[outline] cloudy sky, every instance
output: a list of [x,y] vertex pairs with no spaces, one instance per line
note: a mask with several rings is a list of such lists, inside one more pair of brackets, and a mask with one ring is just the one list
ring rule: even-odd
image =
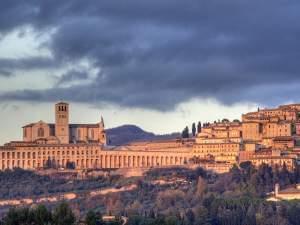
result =
[[200,120],[204,122],[226,117],[231,119],[240,118],[240,113],[258,108],[299,101],[300,89],[299,63],[300,55],[300,2],[296,0],[285,1],[277,0],[252,1],[248,0],[189,0],[185,1],[155,0],[147,1],[139,0],[106,1],[98,0],[0,0],[0,113],[1,123],[0,143],[21,138],[21,125],[42,119],[47,122],[53,122],[53,103],[60,100],[70,101],[71,105],[71,122],[97,122],[102,114],[108,127],[131,123],[139,125],[147,130],[162,133],[181,130],[187,124]]

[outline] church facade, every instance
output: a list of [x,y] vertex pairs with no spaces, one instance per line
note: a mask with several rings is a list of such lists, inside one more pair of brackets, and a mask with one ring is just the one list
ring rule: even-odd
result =
[[104,127],[104,122],[102,116],[99,123],[91,124],[69,124],[69,104],[64,102],[60,102],[55,105],[55,124],[49,124],[42,121],[35,123],[28,124],[23,127],[23,141],[26,143],[53,144],[88,143],[93,143],[106,144],[106,137]]

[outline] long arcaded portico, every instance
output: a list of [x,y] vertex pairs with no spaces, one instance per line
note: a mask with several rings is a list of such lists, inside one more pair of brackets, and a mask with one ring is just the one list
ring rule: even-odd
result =
[[129,150],[131,149],[122,150],[118,148],[106,148],[97,144],[78,144],[56,145],[29,145],[22,146],[21,143],[11,143],[11,146],[6,146],[0,147],[0,157],[1,155],[0,166],[1,170],[10,169],[17,167],[25,169],[37,169],[49,166],[57,168],[66,167],[68,163],[72,163],[76,169],[103,168],[131,168],[152,167],[174,165],[184,165],[191,156],[191,152],[188,148],[170,150],[171,149],[163,150]]

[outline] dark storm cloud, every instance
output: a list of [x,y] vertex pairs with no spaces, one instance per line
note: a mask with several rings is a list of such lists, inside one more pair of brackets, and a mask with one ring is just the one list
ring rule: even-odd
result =
[[76,81],[81,80],[88,79],[88,74],[86,72],[77,70],[72,70],[65,73],[61,76],[59,77],[57,81],[57,85],[61,85],[72,82],[72,81]]
[[1,76],[4,77],[8,77],[12,76],[12,72],[6,70],[0,69],[0,78]]
[[16,58],[0,58],[0,75],[2,70],[3,73],[7,75],[12,75],[11,71],[18,70],[26,70],[47,69],[51,69],[59,67],[61,64],[60,62],[48,57],[34,57],[30,56],[32,57],[14,59]]
[[[51,52],[56,62],[73,63],[74,66],[82,59],[87,59],[93,67],[100,71],[95,81],[87,85],[78,85],[67,88],[55,87],[51,89],[35,91],[31,90],[17,91],[2,94],[1,99],[37,100],[35,101],[56,100],[62,98],[75,101],[96,103],[107,102],[131,107],[143,107],[164,110],[171,109],[179,103],[194,98],[214,98],[225,104],[247,101],[263,103],[278,103],[299,98],[298,89],[300,85],[299,67],[300,41],[300,2],[294,0],[286,2],[278,0],[256,1],[231,0],[225,1],[210,0],[192,1],[151,1],[127,0],[118,2],[112,1],[83,1],[79,0],[69,1],[16,1],[2,0],[0,4],[0,32],[4,35],[8,32],[26,25],[32,26],[36,32],[46,32],[50,29],[55,28],[49,41],[45,44]],[[81,71],[78,75],[76,66],[74,70],[61,77],[61,82],[76,79],[88,78],[87,72]],[[295,86],[291,91],[290,85]]]

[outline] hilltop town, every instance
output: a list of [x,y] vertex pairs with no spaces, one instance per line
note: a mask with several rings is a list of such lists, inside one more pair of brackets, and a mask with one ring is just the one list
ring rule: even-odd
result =
[[88,169],[112,169],[125,168],[132,169],[177,166],[198,165],[208,170],[219,173],[228,172],[233,165],[248,161],[257,166],[264,164],[281,167],[285,165],[291,171],[297,163],[300,152],[299,140],[300,136],[300,104],[283,105],[273,109],[259,109],[255,112],[250,112],[242,115],[241,120],[230,121],[226,119],[217,122],[200,124],[197,134],[191,138],[179,138],[170,140],[144,141],[132,142],[126,145],[114,146],[109,145],[107,140],[103,117],[96,124],[69,124],[70,115],[68,103],[60,102],[55,105],[55,123],[48,124],[41,120],[35,123],[28,124],[23,127],[23,141],[12,141],[0,147],[0,170],[16,168],[39,170],[47,168],[65,169],[64,168],[81,170]]

